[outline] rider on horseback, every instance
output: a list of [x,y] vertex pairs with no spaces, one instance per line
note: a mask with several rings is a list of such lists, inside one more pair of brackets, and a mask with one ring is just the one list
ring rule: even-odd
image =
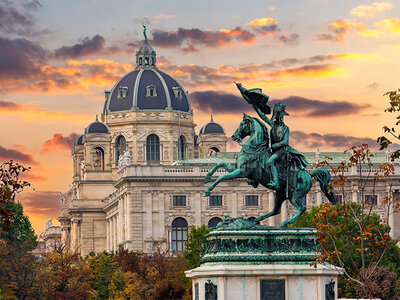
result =
[[268,185],[271,189],[275,189],[279,187],[278,172],[276,165],[276,161],[282,158],[286,159],[288,161],[292,160],[297,168],[301,169],[305,169],[308,163],[305,157],[300,153],[289,145],[289,129],[284,122],[282,118],[286,115],[290,115],[285,110],[286,106],[281,103],[276,103],[274,106],[272,118],[270,120],[261,109],[257,105],[253,105],[253,107],[261,118],[269,125],[272,127],[270,132],[272,156],[267,160],[266,166],[270,171],[272,175],[271,180]]

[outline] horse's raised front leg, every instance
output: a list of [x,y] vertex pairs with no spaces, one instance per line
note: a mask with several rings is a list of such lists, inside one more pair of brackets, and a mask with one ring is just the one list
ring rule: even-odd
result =
[[281,211],[281,207],[283,203],[286,199],[285,191],[277,191],[275,196],[274,207],[271,212],[268,213],[260,216],[254,220],[258,222],[275,215],[279,214]]
[[211,181],[212,180],[211,176],[220,168],[222,167],[223,168],[227,171],[229,172],[233,172],[235,169],[235,167],[234,167],[229,164],[225,162],[219,162],[214,168],[208,172],[205,178],[205,183],[207,183]]
[[224,174],[218,177],[218,179],[204,192],[203,196],[206,197],[210,195],[210,193],[221,181],[226,180],[237,178],[241,178],[245,177],[246,174],[244,174],[243,170],[239,169],[235,169],[234,171],[227,174]]

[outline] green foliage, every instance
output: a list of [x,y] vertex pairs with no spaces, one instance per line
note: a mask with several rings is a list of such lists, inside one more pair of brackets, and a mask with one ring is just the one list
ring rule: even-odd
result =
[[0,238],[8,244],[13,247],[24,247],[28,251],[33,250],[37,245],[37,236],[36,236],[31,223],[28,216],[24,214],[22,203],[12,202],[4,205],[7,210],[11,212],[12,216],[9,220],[11,226],[7,226],[4,222],[0,222]]
[[108,299],[110,295],[109,286],[112,280],[113,275],[117,267],[113,260],[113,255],[106,252],[101,252],[95,256],[89,257],[88,262],[89,268],[91,269],[93,276],[92,287],[97,291],[97,295],[98,299]]
[[183,258],[185,262],[186,269],[192,269],[200,266],[200,261],[201,257],[205,254],[206,246],[206,240],[205,235],[211,231],[204,225],[203,225],[199,227],[194,226],[188,234],[188,240],[186,244],[186,249],[183,254]]
[[[393,143],[392,140],[400,140],[400,135],[396,131],[395,127],[389,126],[383,126],[383,130],[385,134],[389,134],[391,139],[390,139],[385,136],[377,137],[377,141],[380,145],[380,150],[386,149],[389,145]],[[384,112],[394,113],[398,113],[400,110],[400,89],[392,91],[389,91],[384,94],[384,96],[389,96],[389,102],[390,106]],[[398,158],[400,158],[400,148],[391,154],[391,160],[393,161]],[[400,124],[400,115],[396,116],[397,121],[395,125],[396,126]]]
[[9,223],[4,222],[0,222],[0,297],[8,298],[12,299],[14,297],[21,299],[28,297],[34,297],[36,293],[34,288],[35,278],[38,269],[37,259],[29,252],[37,246],[37,238],[28,217],[23,212],[23,208],[20,203],[10,202],[3,206],[12,216],[8,219]]

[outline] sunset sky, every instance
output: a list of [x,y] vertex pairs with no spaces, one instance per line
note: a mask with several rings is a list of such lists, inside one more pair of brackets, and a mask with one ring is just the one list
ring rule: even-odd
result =
[[[229,137],[236,128],[243,112],[252,113],[249,107],[239,95],[232,81],[242,82],[246,88],[260,87],[273,100],[283,100],[290,115],[285,119],[291,130],[291,145],[302,151],[341,151],[365,141],[376,149],[375,140],[384,124],[395,124],[394,116],[383,113],[389,103],[382,93],[400,87],[400,1],[381,2],[340,0],[210,1],[71,0],[67,1],[43,0],[0,0],[0,157],[0,161],[15,160],[32,168],[28,179],[34,186],[18,196],[39,235],[43,231],[46,217],[59,217],[59,195],[68,189],[72,174],[71,146],[76,138],[104,107],[104,90],[110,90],[121,76],[134,68],[135,52],[143,42],[141,21],[146,24],[150,44],[157,52],[157,66],[177,79],[189,92],[197,126],[196,133],[214,114],[214,120],[222,124]],[[237,146],[229,142],[230,151],[238,150]]]

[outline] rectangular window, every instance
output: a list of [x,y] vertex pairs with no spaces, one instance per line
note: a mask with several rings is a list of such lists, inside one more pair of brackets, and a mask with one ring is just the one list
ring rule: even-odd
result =
[[186,206],[186,195],[174,195],[173,198],[173,206]]
[[245,205],[248,206],[258,206],[258,195],[246,195],[245,198]]
[[377,205],[377,195],[365,195],[365,201],[372,205]]
[[211,195],[213,196],[209,196],[209,206],[222,206],[222,195]]
[[341,195],[336,195],[335,200],[336,198],[337,203],[342,203],[343,199],[343,196]]

